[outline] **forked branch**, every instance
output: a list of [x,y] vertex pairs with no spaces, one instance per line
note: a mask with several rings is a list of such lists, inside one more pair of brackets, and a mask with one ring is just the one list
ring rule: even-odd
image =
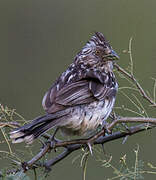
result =
[[115,62],[114,67],[118,68],[117,69],[117,70],[127,77],[132,80],[132,81],[135,85],[139,91],[142,97],[146,99],[152,106],[156,107],[156,102],[153,102],[155,101],[151,99],[143,89],[139,83],[133,75],[134,74],[131,74],[126,71],[117,64]]
[[[51,147],[50,142],[47,142],[38,154],[25,164],[24,169],[26,171],[29,169],[35,168],[39,166],[44,167],[48,170],[57,163],[65,158],[74,151],[78,150],[82,148],[86,148],[88,142],[92,142],[92,146],[93,145],[101,144],[102,145],[108,142],[113,141],[117,139],[125,137],[129,135],[133,135],[142,131],[148,130],[155,127],[156,125],[156,118],[143,118],[137,117],[131,118],[133,117],[128,118],[127,116],[127,118],[123,117],[125,118],[116,119],[114,124],[113,122],[112,122],[109,127],[111,130],[117,123],[128,122],[146,122],[146,124],[143,124],[138,125],[131,127],[127,130],[120,132],[121,131],[115,132],[113,132],[113,133],[106,136],[104,136],[104,129],[103,129],[99,132],[93,136],[87,139],[79,139],[68,141],[60,141],[56,142],[55,147]],[[66,149],[63,152],[54,158],[50,160],[49,160],[43,164],[36,164],[38,161],[40,159],[48,152],[52,150],[58,148],[60,148],[63,147]],[[147,124],[148,123],[153,123],[151,124]]]

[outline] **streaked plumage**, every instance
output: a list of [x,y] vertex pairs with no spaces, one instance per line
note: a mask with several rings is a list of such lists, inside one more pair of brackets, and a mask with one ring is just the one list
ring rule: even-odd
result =
[[32,143],[35,138],[36,138],[46,131],[54,127],[59,127],[65,134],[72,135],[85,135],[89,131],[95,130],[98,126],[104,124],[106,120],[110,114],[114,105],[116,95],[118,87],[113,71],[113,61],[118,58],[118,57],[104,37],[102,33],[97,32],[84,47],[76,56],[73,63],[69,66],[67,70],[61,74],[61,75],[51,87],[47,92],[44,97],[42,103],[43,107],[47,114],[34,120],[29,124],[24,125],[24,126],[12,131],[10,136],[14,143],[19,142],[25,141],[27,143]]

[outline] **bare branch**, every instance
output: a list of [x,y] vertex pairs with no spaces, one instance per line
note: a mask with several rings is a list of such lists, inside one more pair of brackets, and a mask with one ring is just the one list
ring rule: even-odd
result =
[[4,127],[8,127],[15,128],[20,127],[20,124],[16,122],[0,122],[0,128]]
[[127,77],[131,79],[138,89],[143,98],[145,98],[152,106],[156,107],[156,102],[155,104],[154,100],[151,99],[143,89],[139,83],[138,82],[133,75],[130,74],[122,68],[117,64],[114,64],[114,67],[116,67],[118,71],[125,75]]
[[144,123],[142,122],[147,123],[149,123],[156,124],[156,118],[152,118],[138,117],[123,117],[115,120],[110,124],[109,124],[107,128],[111,131],[116,124],[121,123],[130,123],[128,122],[132,123],[135,122],[140,123]]
[[[151,118],[133,117],[123,117],[125,118],[120,118],[115,120],[108,126],[109,130],[112,130],[114,126],[118,123],[129,122],[139,122],[154,123],[152,124],[142,124],[128,128],[130,129],[125,131],[126,132],[121,132],[119,131],[109,135],[105,136],[104,135],[104,129],[103,129],[99,132],[93,136],[89,137],[91,138],[83,139],[79,139],[68,141],[60,141],[56,142],[55,147],[51,146],[49,141],[47,142],[38,154],[29,161],[23,165],[24,171],[26,171],[29,169],[35,168],[38,167],[39,166],[44,167],[48,170],[50,170],[50,167],[55,165],[57,163],[62,160],[74,151],[75,151],[82,148],[83,147],[87,147],[87,143],[92,141],[92,145],[103,144],[108,142],[113,141],[117,139],[122,138],[128,135],[133,135],[142,131],[144,131],[148,129],[150,129],[156,126],[156,118]],[[66,149],[63,152],[54,158],[50,160],[49,160],[43,164],[37,164],[37,166],[36,165],[37,161],[42,158],[45,154],[53,149],[58,148],[60,148],[63,147]]]

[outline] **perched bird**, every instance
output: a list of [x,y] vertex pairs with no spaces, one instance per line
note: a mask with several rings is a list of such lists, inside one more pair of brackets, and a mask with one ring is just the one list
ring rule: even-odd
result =
[[114,60],[119,58],[115,51],[112,48],[102,33],[96,32],[76,56],[72,64],[68,68],[65,72],[63,72],[50,88],[45,95],[42,102],[43,107],[46,112],[46,114],[33,120],[32,122],[10,132],[10,137],[13,143],[19,143],[24,141],[29,144],[33,142],[33,140],[41,135],[48,130],[55,127],[60,129],[66,135],[86,135],[88,132],[95,131],[98,126],[104,125],[112,110],[116,98],[116,94],[118,89],[118,85],[113,71],[113,66]]

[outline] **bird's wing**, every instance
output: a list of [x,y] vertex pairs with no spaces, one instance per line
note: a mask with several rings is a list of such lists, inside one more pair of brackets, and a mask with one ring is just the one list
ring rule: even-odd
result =
[[87,103],[91,102],[95,99],[92,93],[89,89],[89,83],[91,83],[87,80],[80,80],[80,81],[72,83],[66,86],[65,86],[57,93],[55,101],[59,104],[66,106],[73,106],[75,105]]
[[76,82],[66,86],[60,90],[57,94],[55,101],[59,104],[66,106],[71,106],[83,104],[92,102],[96,100],[102,100],[111,95],[112,95],[114,89],[106,86],[95,80],[83,80]]
[[110,82],[111,79],[107,78],[107,80],[105,83],[101,83],[99,79],[99,77],[93,76],[95,77],[85,76],[87,77],[77,80],[79,81],[73,82],[63,86],[60,90],[56,90],[56,89],[55,85],[52,89],[51,88],[45,97],[44,103],[44,107],[46,107],[47,112],[50,113],[51,113],[65,109],[67,107],[73,106],[80,105],[93,102],[96,100],[104,100],[105,98],[109,98],[108,99],[116,94],[116,89]]

